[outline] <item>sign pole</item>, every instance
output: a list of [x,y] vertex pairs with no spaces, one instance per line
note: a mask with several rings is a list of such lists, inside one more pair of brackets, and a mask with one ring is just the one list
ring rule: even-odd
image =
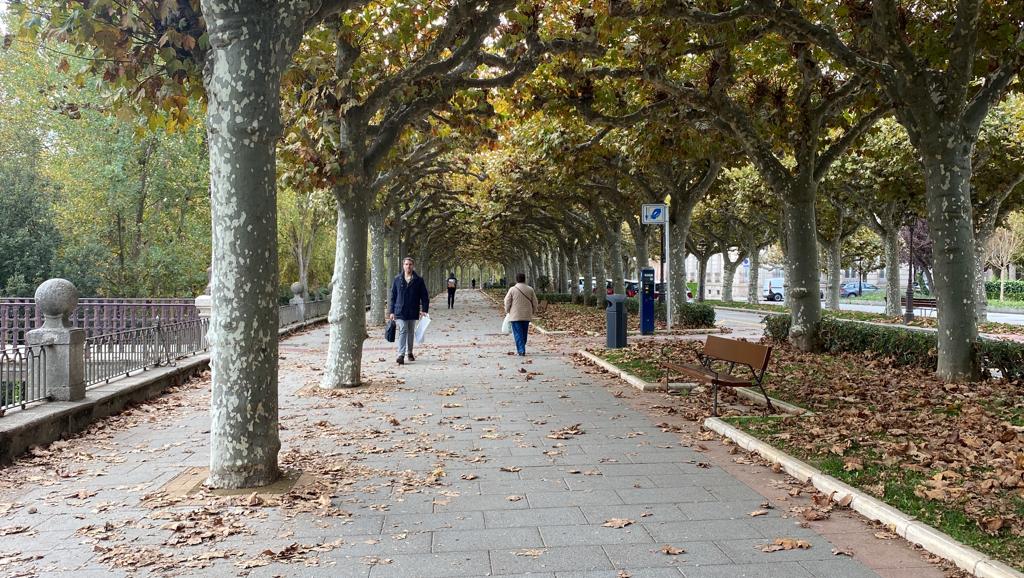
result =
[[668,273],[668,277],[663,277],[663,281],[666,293],[666,328],[672,330],[672,298],[670,278],[672,265],[670,261],[669,240],[669,219],[666,217],[663,228],[663,235],[664,239],[663,250],[666,256]]

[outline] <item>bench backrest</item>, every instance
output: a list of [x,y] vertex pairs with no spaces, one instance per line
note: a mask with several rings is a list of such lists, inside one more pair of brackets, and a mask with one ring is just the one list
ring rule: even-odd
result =
[[[933,306],[937,305],[937,298],[929,298],[915,297],[913,301],[915,305],[925,307]],[[901,307],[906,305],[906,295],[901,296]]]
[[767,368],[772,347],[761,344],[724,338],[708,334],[703,353],[707,356],[724,361],[750,366],[758,375]]

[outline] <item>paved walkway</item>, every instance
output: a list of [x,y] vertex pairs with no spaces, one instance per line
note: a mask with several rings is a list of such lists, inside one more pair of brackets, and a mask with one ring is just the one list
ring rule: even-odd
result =
[[[481,293],[461,291],[454,312],[437,303],[428,337],[415,362],[397,368],[392,350],[375,329],[365,348],[367,387],[325,394],[315,388],[325,354],[326,328],[318,328],[288,339],[281,346],[282,465],[308,474],[289,495],[179,496],[165,486],[189,468],[206,466],[208,382],[196,382],[0,471],[0,576],[110,576],[154,572],[167,575],[338,576],[591,576],[850,577],[878,575],[850,557],[833,555],[834,546],[813,529],[798,526],[781,505],[760,517],[749,517],[766,499],[671,433],[534,336],[525,361],[511,355],[511,337],[496,334],[501,318]],[[811,548],[765,553],[759,547],[783,536],[808,541]],[[919,561],[883,574],[924,576],[934,569]]]

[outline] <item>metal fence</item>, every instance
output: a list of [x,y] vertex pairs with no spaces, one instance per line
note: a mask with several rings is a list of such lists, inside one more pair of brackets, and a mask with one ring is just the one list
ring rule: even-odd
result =
[[[198,319],[198,312],[191,298],[163,298],[141,299],[119,298],[82,298],[70,316],[72,326],[85,329],[88,337],[113,333],[125,330],[142,328],[154,325],[158,319],[165,323],[173,323]],[[25,344],[25,333],[43,324],[42,314],[35,308],[35,300],[31,298],[1,298],[0,303],[0,346]]]
[[207,332],[209,320],[201,318],[196,320],[167,324],[158,324],[137,329],[131,329],[87,338],[85,349],[85,370],[87,386],[108,382],[113,378],[127,376],[133,372],[164,365],[171,365],[177,360],[208,349]]
[[47,390],[45,378],[45,349],[41,347],[20,346],[0,349],[0,417],[8,410],[17,407],[24,409],[26,404],[47,399]]
[[[158,323],[154,325],[87,337],[85,351],[86,386],[91,386],[129,375],[134,372],[166,365],[173,365],[176,360],[196,354],[209,348],[207,337],[209,322],[205,317],[192,320],[166,324]],[[305,316],[300,305],[285,305],[280,307],[280,327],[286,327],[307,320],[325,316],[330,306],[330,301],[310,301],[305,304]]]

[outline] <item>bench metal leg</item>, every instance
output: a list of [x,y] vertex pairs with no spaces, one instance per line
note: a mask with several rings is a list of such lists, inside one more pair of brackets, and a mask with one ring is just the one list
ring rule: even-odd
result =
[[718,386],[716,383],[712,383],[713,395],[713,416],[716,417],[718,416],[717,408],[718,402]]
[[776,410],[771,402],[771,400],[762,384],[758,383],[758,386],[764,396],[767,406],[771,412],[775,412]]

